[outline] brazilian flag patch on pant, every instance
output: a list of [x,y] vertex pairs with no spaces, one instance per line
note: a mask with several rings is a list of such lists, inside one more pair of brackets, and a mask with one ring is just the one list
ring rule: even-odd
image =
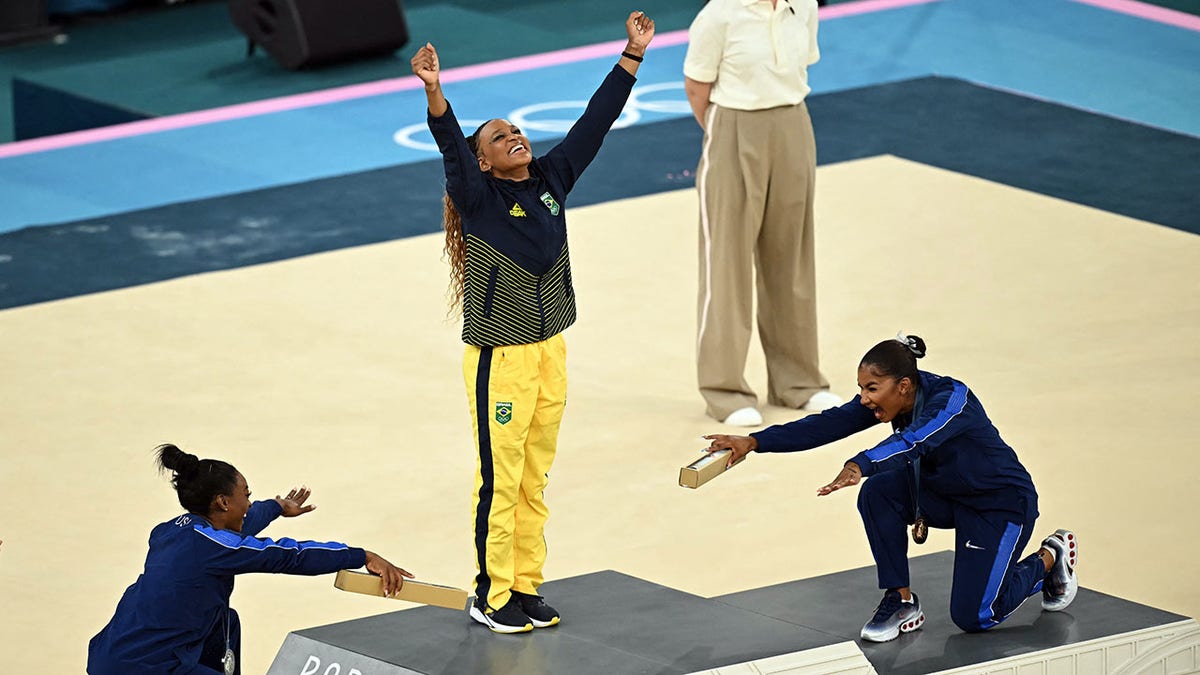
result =
[[502,425],[507,424],[512,418],[512,402],[497,402],[495,405],[495,420]]

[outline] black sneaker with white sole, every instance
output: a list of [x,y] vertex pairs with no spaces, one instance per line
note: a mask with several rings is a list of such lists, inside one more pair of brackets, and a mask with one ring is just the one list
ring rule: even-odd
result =
[[470,614],[472,619],[486,626],[493,632],[505,634],[528,632],[533,630],[533,622],[521,609],[515,593],[504,606],[497,610],[492,610],[486,606],[485,602],[477,601],[471,605]]
[[557,625],[560,621],[560,615],[555,609],[546,604],[541,596],[512,591],[512,596],[517,599],[521,610],[531,621],[535,628],[545,628]]
[[919,629],[925,620],[918,596],[912,592],[910,601],[903,601],[898,590],[887,590],[878,606],[872,619],[863,626],[860,634],[862,639],[873,642],[886,642],[897,638],[901,634]]

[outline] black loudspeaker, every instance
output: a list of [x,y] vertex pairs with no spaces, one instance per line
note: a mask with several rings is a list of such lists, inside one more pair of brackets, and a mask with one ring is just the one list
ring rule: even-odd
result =
[[408,42],[408,31],[400,0],[229,0],[229,7],[233,23],[248,39],[251,54],[255,45],[261,46],[285,68],[293,70],[360,58],[392,54]]
[[49,37],[58,32],[50,27],[47,21],[47,9],[45,0],[0,0],[0,45],[6,45],[24,41]]

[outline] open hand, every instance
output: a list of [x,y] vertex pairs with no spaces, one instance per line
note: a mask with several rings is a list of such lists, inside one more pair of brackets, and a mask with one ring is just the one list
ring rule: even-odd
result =
[[861,481],[862,476],[860,467],[855,462],[847,462],[834,481],[818,489],[817,496],[824,496],[844,487],[856,485]]
[[412,56],[411,63],[413,73],[428,86],[438,84],[440,76],[439,60],[436,50],[431,43],[427,42]]
[[304,505],[311,494],[311,490],[304,485],[299,488],[292,488],[285,497],[276,496],[275,499],[280,505],[282,509],[282,515],[285,517],[293,517],[313,511],[317,507],[314,505]]

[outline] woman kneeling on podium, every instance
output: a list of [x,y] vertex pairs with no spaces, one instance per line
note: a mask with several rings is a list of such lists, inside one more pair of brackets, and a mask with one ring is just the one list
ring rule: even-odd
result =
[[890,423],[894,433],[848,460],[835,480],[817,491],[822,496],[864,481],[857,500],[884,597],[861,632],[862,639],[882,643],[919,628],[925,619],[918,596],[910,590],[906,530],[909,524],[918,543],[924,541],[925,527],[955,529],[956,541],[950,612],[955,625],[967,632],[979,632],[1000,624],[1029,597],[1040,592],[1044,611],[1065,610],[1077,593],[1077,540],[1072,532],[1060,529],[1043,540],[1037,552],[1021,558],[1038,514],[1036,488],[1012,448],[1004,442],[976,396],[963,382],[917,369],[916,360],[925,355],[925,342],[917,336],[902,336],[879,343],[865,354],[858,368],[859,397],[841,406],[746,436],[710,435],[710,452],[731,448],[729,465],[751,452],[789,452],[806,450],[837,441],[881,423]]
[[215,459],[201,459],[167,443],[156,448],[159,469],[173,472],[172,483],[186,512],[152,529],[144,571],[124,593],[110,622],[89,643],[87,672],[91,675],[240,674],[240,626],[237,613],[228,605],[236,574],[255,572],[315,575],[362,567],[381,577],[385,594],[398,592],[408,574],[374,553],[340,543],[258,538],[257,534],[279,516],[292,517],[312,511],[316,506],[304,505],[311,492],[306,488],[292,489],[287,496],[250,503],[250,489],[245,478],[231,464]]

